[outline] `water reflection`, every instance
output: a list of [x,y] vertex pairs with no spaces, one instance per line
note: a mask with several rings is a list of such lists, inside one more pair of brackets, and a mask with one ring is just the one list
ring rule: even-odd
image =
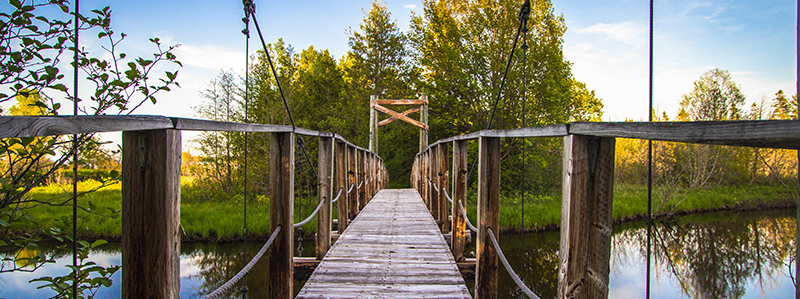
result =
[[[738,213],[731,212],[708,214],[686,217],[668,225],[660,224],[654,228],[651,291],[652,298],[768,298],[793,297],[794,285],[789,275],[794,271],[792,259],[795,243],[796,222],[794,210],[776,210],[774,211]],[[520,248],[521,238],[517,235],[503,235],[500,242],[514,269],[520,269],[523,261],[526,271],[520,271],[528,285],[543,298],[555,298],[557,290],[557,268],[559,237],[557,232],[538,233],[524,236],[525,254]],[[634,223],[615,227],[612,242],[610,285],[609,298],[641,298],[645,296],[646,270],[646,223]],[[510,277],[503,270],[499,279],[500,297],[511,298],[517,295],[516,287]]]
[[[796,219],[793,210],[738,213],[717,213],[686,217],[668,225],[658,224],[654,231],[652,292],[652,298],[793,298],[794,288],[789,267],[795,246]],[[210,292],[236,274],[260,248],[262,242],[248,242],[246,255],[242,243],[183,243],[181,253],[181,298],[197,298]],[[511,264],[533,290],[543,298],[556,298],[559,232],[545,232],[520,236],[516,234],[503,234],[499,241]],[[645,293],[646,231],[644,222],[615,226],[612,241],[610,285],[609,298],[643,298]],[[28,280],[43,276],[66,275],[69,270],[63,266],[71,261],[70,252],[62,252],[57,259],[57,264],[48,264],[33,273],[12,273],[0,274],[0,298],[38,298],[52,296],[50,290],[36,290],[37,284],[29,284]],[[266,258],[255,265],[247,280],[249,298],[267,298],[268,264]],[[119,243],[105,245],[91,253],[90,259],[104,266],[121,264]],[[516,286],[504,270],[500,270],[499,298],[513,298],[518,296]],[[120,298],[121,272],[114,275],[114,287],[99,291],[97,298]],[[302,254],[310,257],[314,252],[313,241],[304,241]],[[241,297],[240,289],[244,285],[240,282],[226,297]],[[303,281],[295,281],[295,294],[302,287]],[[52,246],[41,244],[41,251],[52,250]]]

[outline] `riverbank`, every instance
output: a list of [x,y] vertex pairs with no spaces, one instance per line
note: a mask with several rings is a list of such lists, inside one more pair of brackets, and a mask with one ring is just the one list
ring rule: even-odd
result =
[[[683,192],[677,192],[678,196],[662,205],[660,195],[665,190],[657,189],[653,191],[653,210],[655,219],[675,215],[734,210],[745,211],[796,207],[796,203],[783,186],[735,186],[687,190]],[[230,242],[241,240],[244,220],[242,200],[237,197],[216,201],[198,201],[183,199],[181,205],[182,242],[204,241]],[[501,233],[546,231],[559,229],[561,202],[560,193],[548,195],[527,195],[525,201],[525,222],[522,228],[520,196],[505,196],[501,199],[500,216]],[[102,239],[113,241],[120,239],[121,217],[108,217],[119,213],[121,206],[121,187],[116,184],[80,197],[79,202],[82,206],[91,207],[91,213],[81,212],[80,238],[85,240]],[[647,210],[646,185],[619,185],[614,190],[613,218],[614,224],[645,219]],[[267,239],[269,230],[269,206],[268,199],[248,201],[248,240]],[[71,206],[41,206],[29,211],[41,229],[58,225],[62,217],[71,217]],[[69,195],[70,186],[51,185],[34,189],[30,194],[35,198],[43,199]],[[299,222],[315,208],[307,204],[303,207],[296,203],[295,219]],[[469,198],[467,206],[471,222],[476,223],[476,211],[475,198]],[[96,187],[98,183],[90,181],[79,183],[79,191]],[[315,221],[303,226],[305,235],[312,235],[315,231]],[[184,191],[189,191],[190,186],[183,186]]]

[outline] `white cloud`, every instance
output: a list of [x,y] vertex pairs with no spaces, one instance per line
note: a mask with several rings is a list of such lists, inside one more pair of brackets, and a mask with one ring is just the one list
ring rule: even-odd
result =
[[577,31],[581,33],[590,33],[602,35],[604,38],[619,41],[628,44],[641,44],[644,39],[644,34],[647,33],[647,28],[630,21],[610,24],[606,23],[598,23],[583,29]]
[[185,65],[190,65],[213,70],[228,69],[241,69],[244,65],[244,53],[240,51],[233,51],[219,48],[215,46],[208,45],[200,46],[182,45],[175,50],[178,60]]
[[402,6],[405,8],[408,9],[413,9],[417,8],[417,5],[413,4],[407,4]]

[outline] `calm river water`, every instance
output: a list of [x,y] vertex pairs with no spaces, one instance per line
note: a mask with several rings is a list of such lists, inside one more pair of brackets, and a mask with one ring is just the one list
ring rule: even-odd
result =
[[[789,274],[794,272],[793,256],[795,245],[796,220],[794,210],[774,210],[759,212],[727,212],[688,216],[668,225],[659,224],[654,231],[651,284],[651,298],[794,298],[794,286]],[[248,261],[243,256],[243,243],[213,244],[193,243],[182,245],[181,268],[181,298],[196,298],[208,293],[234,275]],[[505,234],[500,237],[501,246],[513,267],[521,274],[528,285],[543,298],[556,297],[559,232],[529,234]],[[609,298],[641,298],[645,296],[646,274],[646,224],[642,222],[615,226],[612,242],[610,288]],[[55,264],[47,264],[34,273],[17,272],[0,274],[0,298],[46,298],[54,295],[50,290],[36,288],[41,283],[28,283],[31,279],[42,276],[65,275],[69,270],[63,266],[71,261],[71,254],[65,253]],[[267,264],[263,259],[246,279],[250,298],[266,298]],[[119,244],[107,244],[91,254],[90,259],[101,265],[121,265]],[[510,277],[501,269],[499,280],[501,298],[513,298],[517,296],[517,290]],[[120,298],[120,273],[116,273],[113,287],[99,290],[97,298]],[[304,241],[302,256],[313,255],[313,241]],[[248,257],[258,251],[261,242],[248,242]],[[302,285],[303,281],[295,281],[296,292]]]

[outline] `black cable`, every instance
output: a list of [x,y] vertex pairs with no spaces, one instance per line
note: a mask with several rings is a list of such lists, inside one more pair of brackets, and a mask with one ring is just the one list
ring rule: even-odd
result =
[[[652,140],[648,140],[648,171],[647,194],[648,205],[647,206],[647,237],[646,286],[646,298],[650,298],[651,256],[652,220],[652,158],[653,151]],[[654,1],[650,0],[649,37],[649,96],[648,119],[649,123],[653,121],[653,35],[654,5]]]
[[[522,163],[521,208],[520,247],[521,251],[520,266],[521,264],[520,271],[523,274],[522,279],[524,282],[525,262],[525,212],[525,193],[527,189],[526,172],[527,172],[526,157],[526,139],[522,138]],[[522,83],[522,128],[526,127],[526,107],[527,63],[526,53],[528,48],[527,39],[527,34],[528,30],[527,25],[527,19],[523,20],[520,18],[525,25],[522,29],[523,39],[523,43],[521,47],[522,51],[523,68]]]
[[[255,9],[255,5],[252,0],[243,0],[243,8],[245,13],[245,17],[242,20],[246,27],[241,31],[246,37],[245,72],[245,115],[244,113],[245,123],[248,123],[249,89],[249,16]],[[243,241],[243,260],[246,261],[248,252],[247,249],[247,218],[248,172],[248,140],[249,134],[245,131],[244,140],[245,144],[244,167],[244,194]],[[243,286],[241,290],[242,298],[246,299],[249,290],[247,286],[247,276],[246,273],[243,277]]]
[[[290,119],[291,124],[294,132],[296,126],[283,90],[279,79],[270,55],[266,44],[255,16],[255,11],[253,10],[250,15],[251,15],[262,45],[264,51],[274,77],[282,99],[287,113]],[[317,172],[310,159],[304,146],[304,141],[302,136],[297,136],[300,141],[300,147],[316,177],[318,178]]]
[[[77,298],[78,277],[77,252],[77,212],[78,214],[77,203],[78,163],[78,135],[74,133],[73,138],[73,192],[72,243],[73,279],[72,292],[73,298]],[[79,31],[79,0],[75,0],[74,13],[74,47],[73,51],[74,57],[73,67],[74,71],[74,84],[73,115],[78,116],[78,71],[79,67],[78,63]]]
[[[493,122],[494,115],[502,93],[511,64],[518,40],[523,27],[527,27],[525,25],[527,22],[530,11],[530,1],[526,0],[523,4],[520,10],[519,17],[520,23],[517,30],[507,62],[506,66],[497,95],[496,99],[494,103],[493,108],[491,112],[489,121],[487,125],[486,130],[490,129]],[[477,158],[472,164],[467,174],[467,180],[469,183],[469,179],[474,169],[477,164]]]

